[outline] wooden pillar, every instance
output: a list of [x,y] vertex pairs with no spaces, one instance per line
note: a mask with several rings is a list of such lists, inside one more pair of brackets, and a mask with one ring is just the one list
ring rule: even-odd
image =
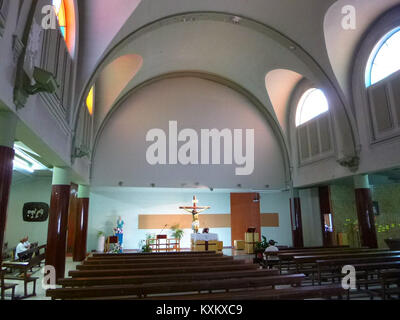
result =
[[47,246],[46,251],[46,265],[53,265],[56,271],[56,279],[63,278],[65,274],[66,241],[68,220],[68,213],[70,194],[70,170],[66,168],[61,168],[55,167],[53,170],[53,183],[50,204],[50,208],[48,228]]
[[76,219],[75,233],[75,237],[73,255],[73,261],[82,261],[86,258],[87,248],[87,236],[88,224],[89,204],[89,200],[90,190],[89,186],[79,185],[78,192],[78,209]]
[[7,217],[7,213],[8,203],[12,180],[14,152],[13,148],[17,119],[13,113],[6,111],[0,112],[0,266],[2,261],[2,254]]
[[368,175],[359,175],[354,177],[355,197],[359,228],[361,239],[361,246],[366,246],[370,248],[378,248],[378,245],[374,219],[372,198],[371,191],[369,183]]
[[331,203],[330,191],[330,187],[328,186],[322,186],[324,187],[319,187],[319,195],[320,213],[323,243],[324,248],[325,247],[330,247],[335,245],[335,241],[333,237],[333,233],[326,229],[325,226],[325,216],[330,214],[333,220],[333,215]]
[[296,248],[303,248],[304,246],[303,235],[302,223],[301,210],[301,204],[299,195],[298,190],[294,189],[292,198],[290,200],[290,212],[291,216],[292,232],[293,246]]

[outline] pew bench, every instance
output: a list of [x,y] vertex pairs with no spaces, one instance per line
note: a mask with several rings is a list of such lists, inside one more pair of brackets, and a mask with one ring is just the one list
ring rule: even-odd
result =
[[172,282],[150,283],[135,285],[115,285],[73,288],[47,289],[46,296],[55,299],[75,299],[88,298],[109,297],[116,296],[120,297],[125,296],[135,296],[139,299],[146,297],[150,295],[158,294],[184,293],[208,291],[209,292],[219,290],[229,291],[235,289],[242,289],[268,287],[274,288],[278,285],[283,285],[300,286],[304,276],[302,273],[297,275],[280,275],[276,276],[240,278],[240,279],[209,280],[183,281],[179,278]]
[[11,290],[11,300],[14,300],[15,296],[15,289],[17,285],[18,284],[12,283],[5,283],[4,281],[4,277],[6,272],[6,268],[1,268],[0,273],[0,286],[1,296],[1,300],[4,300],[5,298],[5,293],[7,290]]
[[[45,258],[45,252],[40,253],[40,249],[45,249],[45,246],[35,247],[35,254],[30,260],[25,262],[13,261],[3,262],[2,266],[13,270],[16,269],[20,271],[24,276],[6,275],[5,274],[4,279],[11,280],[24,281],[24,294],[22,297],[18,297],[21,299],[33,296],[36,296],[36,281],[40,278],[36,277],[33,277],[28,274],[28,271],[32,270],[33,268],[41,265],[41,263]],[[28,284],[33,282],[33,289],[31,294],[28,294]]]
[[234,256],[224,256],[218,255],[220,256],[200,257],[190,257],[170,258],[170,257],[162,259],[147,258],[133,259],[129,258],[119,259],[98,259],[92,260],[88,259],[83,261],[84,266],[85,265],[120,264],[129,264],[138,263],[136,264],[142,263],[144,264],[149,263],[153,263],[156,261],[160,261],[160,263],[177,262],[177,261],[182,262],[195,262],[200,261],[204,262],[209,261],[209,262],[216,261],[230,261],[234,260]]
[[91,257],[94,258],[104,258],[127,257],[155,257],[160,258],[168,256],[168,257],[191,256],[201,256],[216,255],[220,255],[222,254],[215,251],[181,251],[179,252],[166,252],[156,253],[152,252],[148,253],[93,253]]
[[[272,289],[258,288],[246,290],[238,290],[226,292],[195,294],[183,294],[163,296],[156,296],[143,298],[142,300],[233,300],[241,301],[244,300],[293,300],[316,299],[330,299],[333,297],[338,297],[338,299],[342,299],[346,295],[346,291],[339,285],[324,285],[326,286],[304,287],[296,287],[281,289]],[[93,298],[89,300],[137,300],[137,296],[116,296],[112,297],[103,297]]]
[[107,277],[71,278],[59,279],[57,283],[65,288],[68,287],[78,287],[99,286],[125,284],[135,284],[161,282],[170,282],[178,279],[184,281],[209,280],[242,278],[249,277],[254,277],[277,276],[280,272],[277,270],[263,270],[253,269],[255,270],[235,271],[230,271],[210,272],[177,274],[155,275],[134,276],[122,277],[121,276]]
[[318,282],[320,286],[322,279],[322,273],[331,273],[332,280],[333,278],[340,276],[342,267],[346,265],[358,265],[358,271],[376,270],[380,269],[381,264],[383,269],[385,265],[382,263],[395,262],[400,261],[400,256],[394,256],[388,255],[390,256],[368,257],[356,257],[343,259],[321,260],[316,261],[317,266]]
[[205,272],[230,271],[248,270],[255,269],[259,269],[259,265],[253,264],[241,263],[243,264],[229,264],[218,266],[192,266],[184,267],[184,266],[168,268],[162,267],[153,268],[127,269],[101,270],[77,270],[69,271],[69,276],[75,278],[80,277],[97,277],[120,276],[150,275],[179,273],[184,274],[184,273]]
[[166,263],[163,261],[158,262],[153,260],[153,262],[147,263],[138,263],[132,262],[134,263],[116,264],[99,264],[89,265],[85,264],[76,266],[76,270],[93,270],[126,269],[154,268],[161,267],[167,268],[173,267],[186,266],[190,267],[191,266],[209,266],[211,265],[216,266],[229,264],[234,265],[240,264],[244,264],[247,262],[244,260],[232,260],[228,261],[224,260],[204,261],[201,260],[193,262],[192,261],[188,262],[174,261],[176,262],[168,262]]

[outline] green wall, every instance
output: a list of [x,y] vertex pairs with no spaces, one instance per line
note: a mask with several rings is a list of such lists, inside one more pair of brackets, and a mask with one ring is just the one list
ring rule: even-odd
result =
[[400,184],[389,184],[387,185],[375,186],[373,189],[373,201],[377,201],[379,206],[380,211],[380,215],[376,216],[376,224],[378,240],[379,247],[387,247],[385,243],[384,244],[384,239],[391,238],[400,238]]
[[[372,197],[373,201],[377,201],[380,209],[380,215],[376,216],[375,224],[377,229],[378,245],[381,248],[387,248],[384,239],[391,238],[400,238],[400,184],[386,184],[372,187]],[[336,233],[344,232],[348,233],[351,229],[351,223],[357,221],[357,217],[355,201],[354,189],[352,185],[331,185],[331,201],[334,218],[334,224]],[[359,237],[358,228],[355,226],[355,232],[350,233],[349,242],[350,246],[359,246],[357,238]]]

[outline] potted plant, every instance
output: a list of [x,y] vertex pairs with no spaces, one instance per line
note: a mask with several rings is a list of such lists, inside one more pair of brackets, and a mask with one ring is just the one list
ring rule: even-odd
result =
[[261,262],[263,259],[263,254],[265,250],[269,245],[268,244],[267,238],[264,236],[262,236],[262,240],[263,239],[261,242],[257,242],[254,249],[255,257],[254,261],[257,263],[257,262]]
[[[179,224],[172,226],[171,229],[172,232],[171,235],[174,239],[177,239],[179,244],[179,249],[180,247],[180,241],[182,238],[184,234],[184,230],[182,229],[180,229]],[[174,247],[174,249],[176,249],[178,248],[178,244],[175,244]]]
[[105,242],[105,233],[102,231],[98,231],[97,235],[98,239],[97,253],[98,252],[104,252]]
[[146,240],[142,240],[140,244],[141,250],[141,252],[148,253],[152,252],[152,249],[148,241]]

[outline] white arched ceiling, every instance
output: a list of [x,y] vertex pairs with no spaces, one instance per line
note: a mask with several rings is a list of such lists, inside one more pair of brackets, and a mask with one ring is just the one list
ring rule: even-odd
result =
[[[376,1],[354,0],[338,0],[330,7],[325,16],[324,23],[324,28],[326,47],[333,70],[342,89],[348,97],[351,97],[351,75],[353,63],[357,49],[365,34],[369,27],[373,24],[375,20],[385,12],[396,5],[400,4],[400,0],[382,0]],[[342,21],[345,16],[341,10],[346,6],[353,6],[355,9],[356,25],[356,29],[345,30],[342,26]]]
[[284,69],[276,69],[268,73],[265,78],[265,85],[270,99],[276,115],[283,131],[286,135],[286,138],[288,138],[288,129],[289,125],[288,121],[289,115],[289,101],[294,89],[299,82],[303,77],[302,75],[296,72],[290,70]]
[[[278,124],[278,119],[265,88],[265,73],[278,68],[294,70],[327,90],[337,103],[337,115],[342,120],[338,121],[339,131],[343,133],[343,140],[338,142],[341,146],[339,156],[354,156],[354,144],[348,142],[354,140],[351,127],[346,116],[346,112],[334,85],[314,59],[295,43],[273,30],[256,22],[244,18],[237,23],[233,23],[227,15],[215,13],[194,13],[171,17],[148,26],[133,34],[116,48],[114,53],[104,60],[104,64],[118,56],[135,53],[143,57],[144,62],[140,71],[120,94],[119,98],[123,97],[126,93],[146,82],[161,75],[189,71],[212,74],[235,83],[263,103],[265,110],[269,113],[271,118]],[[280,137],[284,135],[279,125]],[[100,67],[97,73],[102,72]]]
[[[236,188],[239,183],[243,189],[281,189],[287,187],[285,160],[282,150],[273,128],[269,124],[258,107],[253,104],[248,98],[229,87],[210,80],[187,76],[172,78],[166,78],[149,84],[133,91],[112,111],[112,116],[108,117],[97,141],[92,161],[92,186],[113,186],[122,185],[128,187],[149,187],[154,183],[156,187],[176,187],[200,185],[215,188]],[[195,130],[199,137],[199,153],[197,159],[201,159],[200,129],[243,129],[254,129],[254,171],[249,175],[236,175],[235,169],[239,167],[234,160],[233,164],[187,165],[178,164],[150,165],[146,159],[147,148],[154,143],[146,141],[147,132],[152,129],[163,129],[167,135],[167,140],[172,136],[168,129],[169,121],[177,121],[179,133],[182,129],[189,128]],[[167,142],[167,160],[170,146]],[[179,141],[178,149],[185,143]],[[234,148],[238,148],[238,143],[234,143]],[[243,148],[248,143],[244,141]],[[210,156],[215,152],[210,150]]]
[[[80,80],[78,84],[78,89],[85,88],[81,95],[81,102],[87,94],[93,73],[102,65],[97,57],[101,57],[101,61],[105,60],[112,51],[115,55],[115,48],[119,48],[121,42],[133,33],[141,30],[153,23],[174,15],[179,15],[196,12],[205,12],[204,16],[211,12],[226,13],[229,23],[235,15],[244,17],[277,30],[280,34],[293,40],[312,57],[334,84],[335,80],[324,45],[323,19],[328,8],[333,4],[335,0],[304,0],[300,1],[286,0],[252,0],[251,3],[240,0],[166,0],[162,1],[156,0],[147,0],[140,3],[126,22],[123,27],[119,29],[121,22],[125,22],[124,17],[129,16],[138,1],[124,0],[116,2],[101,0],[103,12],[107,12],[107,21],[118,26],[111,25],[113,30],[120,29],[111,42],[107,36],[107,49],[104,50],[104,45],[99,46],[94,42],[95,38],[85,37],[86,46],[94,53],[87,56],[80,67]],[[97,4],[95,0],[84,1],[86,14],[84,16],[92,17],[91,7],[88,3]],[[163,50],[157,45],[149,44],[149,50],[158,51]],[[92,19],[90,23],[101,25],[102,20]],[[113,14],[114,10],[123,10],[123,16]],[[236,36],[233,32],[223,41],[228,41]],[[180,40],[189,43],[194,39],[185,37]],[[90,28],[91,34],[97,32],[96,28]],[[208,63],[208,59],[202,59],[203,66]],[[176,48],[183,53],[185,48],[180,47]],[[182,23],[180,28],[185,29],[186,25]],[[270,47],[268,51],[274,51],[275,47]],[[98,32],[98,37],[102,37],[102,32]],[[240,50],[248,50],[244,45]]]
[[142,66],[143,60],[141,56],[136,54],[130,54],[121,56],[116,59],[102,70],[95,83],[96,95],[94,126],[95,132],[97,130],[112,107],[116,99],[126,86],[135,76]]

